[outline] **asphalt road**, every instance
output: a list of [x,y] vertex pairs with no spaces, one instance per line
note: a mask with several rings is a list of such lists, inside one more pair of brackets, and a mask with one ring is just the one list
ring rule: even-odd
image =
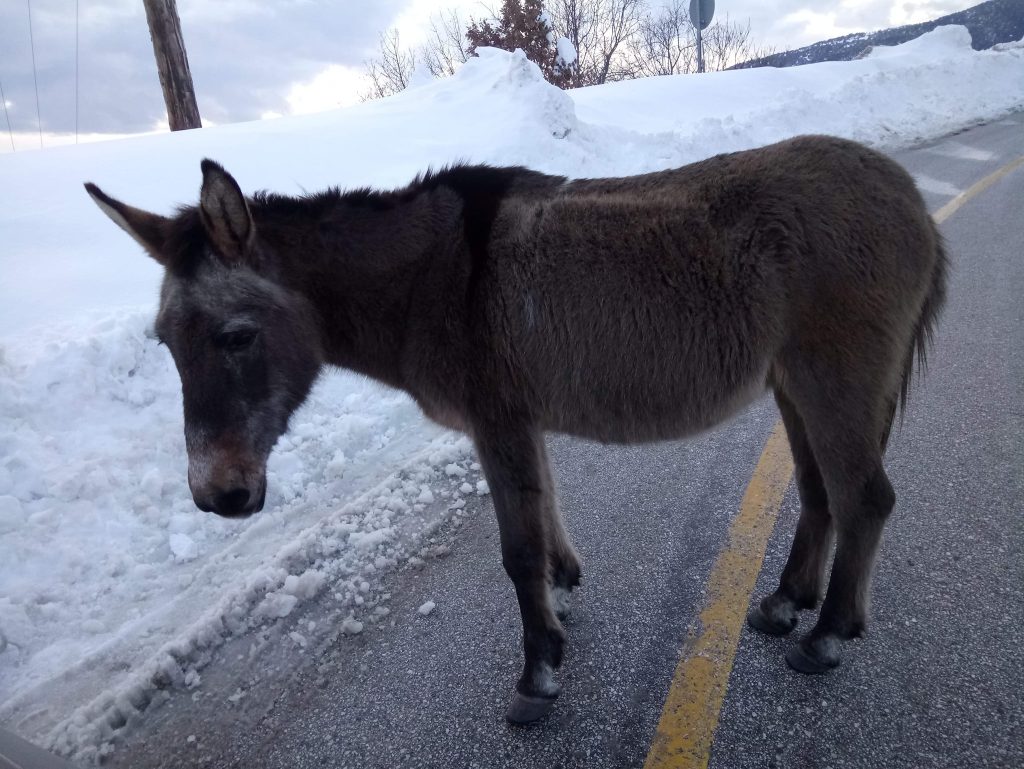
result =
[[[286,626],[233,641],[218,651],[196,692],[177,692],[133,727],[106,762],[115,767],[488,767],[598,768],[643,766],[681,652],[706,597],[706,582],[777,414],[767,398],[730,424],[695,440],[647,447],[606,447],[554,436],[549,442],[565,517],[584,562],[584,585],[575,599],[558,707],[545,722],[526,728],[509,727],[502,716],[520,667],[518,608],[500,563],[496,523],[488,499],[482,499],[450,541],[449,555],[391,576],[388,620],[351,638],[331,634],[299,654],[281,638]],[[790,672],[782,659],[789,642],[742,631],[711,752],[710,767],[876,768],[1024,767],[1024,287],[1024,170],[1022,166],[969,201],[942,226],[954,263],[950,296],[926,379],[914,391],[903,427],[892,440],[886,462],[899,499],[878,561],[869,636],[848,646],[841,668],[827,676],[809,678]],[[918,179],[932,210],[1024,152],[1024,115],[1018,115],[895,155]],[[754,599],[775,586],[790,543],[799,506],[790,487],[768,547]],[[289,622],[333,621],[326,598]],[[428,617],[415,611],[428,598],[438,605]]]

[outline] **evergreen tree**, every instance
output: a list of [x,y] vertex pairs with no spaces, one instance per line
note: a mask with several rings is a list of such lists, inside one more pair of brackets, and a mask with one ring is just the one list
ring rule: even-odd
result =
[[471,56],[480,47],[492,47],[510,51],[521,49],[529,59],[539,66],[546,80],[560,87],[569,85],[571,77],[571,66],[561,60],[558,53],[557,40],[540,0],[503,0],[499,18],[493,21],[472,22],[467,30],[466,35]]

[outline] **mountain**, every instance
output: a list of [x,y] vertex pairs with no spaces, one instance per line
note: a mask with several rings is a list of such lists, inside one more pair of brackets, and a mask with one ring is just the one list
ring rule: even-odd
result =
[[767,66],[784,67],[829,61],[847,61],[857,58],[872,46],[892,46],[907,42],[943,25],[962,25],[968,29],[972,38],[972,47],[976,50],[988,49],[997,44],[1020,40],[1024,35],[1024,0],[989,0],[971,8],[922,23],[900,26],[868,33],[857,33],[818,42],[799,49],[781,52],[735,65],[732,69],[750,68]]

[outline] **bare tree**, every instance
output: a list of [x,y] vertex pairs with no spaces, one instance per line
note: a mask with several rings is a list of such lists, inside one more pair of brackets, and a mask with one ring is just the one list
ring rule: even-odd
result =
[[379,40],[379,57],[366,61],[366,75],[369,81],[369,89],[360,96],[363,101],[386,97],[403,90],[407,87],[416,65],[416,51],[402,48],[397,29],[393,29],[381,34]]
[[434,77],[444,77],[452,75],[470,56],[465,34],[468,25],[461,19],[457,10],[449,9],[431,18],[431,30],[427,43],[420,48],[420,57]]
[[749,19],[745,25],[731,21],[727,13],[722,22],[716,22],[702,33],[704,50],[705,66],[708,71],[722,70],[744,61],[771,55],[776,52],[774,46],[757,45],[751,39],[751,32]]
[[641,21],[637,35],[628,43],[625,58],[632,77],[642,77],[677,74],[696,71],[696,46],[695,29],[690,21],[684,0],[673,0],[661,8],[658,14],[647,13]]
[[365,62],[365,75],[369,83],[367,90],[361,95],[363,101],[386,97],[403,90],[408,86],[413,73],[418,65],[424,66],[434,78],[451,76],[470,56],[465,34],[466,26],[455,9],[442,12],[431,18],[430,33],[426,43],[417,48],[403,48],[396,28],[380,35],[377,56]]
[[609,80],[627,79],[633,76],[621,63],[623,48],[639,31],[644,4],[641,0],[601,0],[600,8],[596,57],[598,66],[594,83],[601,84]]
[[[697,72],[696,49],[696,31],[688,13],[688,4],[683,0],[669,0],[658,12],[646,14],[641,21],[639,33],[630,40],[627,48],[626,65],[632,77],[688,73]],[[749,22],[744,26],[732,21],[727,14],[724,19],[716,21],[702,32],[705,67],[706,71],[716,71],[761,55],[768,55],[775,49],[755,45],[751,39]]]
[[622,65],[624,45],[638,32],[643,8],[643,0],[548,0],[546,5],[552,18],[556,34],[566,37],[576,48],[578,59],[571,85],[578,86],[599,84],[630,75],[623,73]]

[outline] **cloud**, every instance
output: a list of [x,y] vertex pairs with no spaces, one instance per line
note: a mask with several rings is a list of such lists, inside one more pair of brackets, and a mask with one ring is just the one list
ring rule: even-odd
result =
[[966,3],[961,0],[909,0],[894,3],[889,18],[891,24],[896,25],[919,23],[950,14],[978,4],[978,2],[972,2]]
[[770,5],[770,12],[766,5],[743,0],[734,11],[733,18],[742,19],[748,6],[753,36],[782,50],[802,47],[811,43],[856,32],[865,32],[929,20],[976,5],[979,0],[832,0],[828,2],[810,2],[806,0],[780,0]]
[[[389,25],[406,4],[404,0],[375,0],[358,4],[311,0],[178,0],[178,8],[201,115],[217,123],[257,119],[267,112],[287,112],[289,92],[294,84],[312,81],[318,74],[334,66],[361,69],[364,60],[373,53],[378,33]],[[166,116],[147,24],[140,0],[94,0],[80,5],[79,34],[79,130],[91,132],[128,132],[148,130]],[[44,133],[75,130],[75,5],[65,0],[33,0],[32,15],[41,120]],[[15,131],[36,131],[36,110],[27,4],[6,2],[0,4],[0,77],[10,108],[10,118]]]
[[342,65],[330,65],[310,80],[292,85],[286,97],[288,108],[288,114],[305,114],[321,111],[328,108],[349,106],[359,101],[359,92],[362,87],[363,74],[361,69]]

